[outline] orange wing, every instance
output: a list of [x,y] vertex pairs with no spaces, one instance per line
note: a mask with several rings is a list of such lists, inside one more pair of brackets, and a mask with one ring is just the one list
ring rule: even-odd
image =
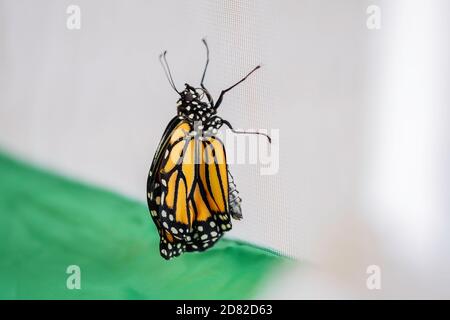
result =
[[223,232],[231,229],[229,210],[228,172],[224,145],[218,138],[210,136],[205,137],[196,135],[188,121],[180,121],[171,132],[159,153],[156,169],[148,187],[149,206],[153,218],[158,228],[161,237],[160,248],[161,255],[167,259],[177,256],[186,251],[202,251],[210,247],[222,236]]

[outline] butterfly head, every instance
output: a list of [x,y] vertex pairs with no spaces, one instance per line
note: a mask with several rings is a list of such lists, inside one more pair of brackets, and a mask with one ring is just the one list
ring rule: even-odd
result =
[[213,101],[208,91],[204,88],[196,88],[185,83],[185,89],[179,93],[180,97],[177,103],[177,111],[178,115],[183,116],[191,120],[196,121],[207,121],[212,115],[216,114],[216,110],[214,107]]

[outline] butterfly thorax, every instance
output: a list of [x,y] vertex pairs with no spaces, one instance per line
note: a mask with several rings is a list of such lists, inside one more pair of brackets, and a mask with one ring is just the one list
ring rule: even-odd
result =
[[177,102],[177,112],[179,116],[183,116],[191,121],[198,121],[207,122],[210,118],[216,114],[216,110],[212,99],[209,93],[206,89],[202,88],[195,88],[185,83],[185,90],[180,93],[180,98]]

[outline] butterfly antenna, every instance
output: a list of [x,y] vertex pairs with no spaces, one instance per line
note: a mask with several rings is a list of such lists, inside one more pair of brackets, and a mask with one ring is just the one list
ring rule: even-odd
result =
[[163,68],[167,79],[168,79],[169,83],[174,90],[179,94],[180,94],[176,87],[166,58],[167,51],[164,51],[163,53],[159,55],[159,59],[161,64]]
[[205,38],[203,38],[202,41],[204,44],[206,48],[206,62],[202,77],[201,79],[201,83],[200,84],[202,88],[204,88],[204,84],[203,84],[207,69],[209,62],[209,48]]

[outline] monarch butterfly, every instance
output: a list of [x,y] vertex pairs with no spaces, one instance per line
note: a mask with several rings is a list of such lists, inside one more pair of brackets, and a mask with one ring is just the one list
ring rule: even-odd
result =
[[270,141],[270,137],[262,133],[241,131],[234,130],[230,123],[217,115],[217,110],[227,92],[239,84],[260,67],[258,65],[239,81],[230,87],[221,91],[216,103],[204,85],[204,81],[209,61],[209,50],[206,40],[202,39],[206,49],[206,61],[199,88],[185,84],[184,91],[179,91],[176,87],[166,58],[167,50],[159,56],[160,61],[170,85],[179,96],[177,103],[177,114],[169,123],[163,134],[152,162],[147,181],[147,200],[150,214],[160,234],[160,255],[167,260],[186,252],[203,251],[211,247],[222,237],[223,233],[230,230],[232,226],[230,217],[240,220],[242,216],[239,193],[227,165],[225,147],[221,140],[214,135],[224,125],[236,133],[249,133],[265,135]]

